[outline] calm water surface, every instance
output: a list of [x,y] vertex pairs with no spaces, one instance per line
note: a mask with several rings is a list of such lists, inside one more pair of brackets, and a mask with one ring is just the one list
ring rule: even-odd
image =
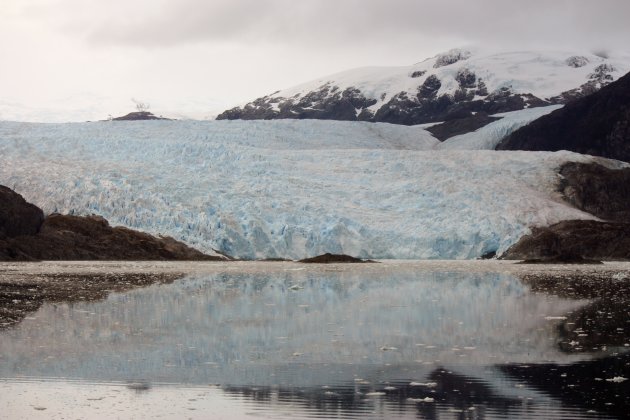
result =
[[[495,267],[487,271],[474,264],[424,268],[390,263],[356,266],[307,267],[290,263],[253,266],[239,265],[200,270],[179,264],[183,277],[171,283],[150,285],[125,292],[111,292],[97,301],[48,301],[16,323],[0,329],[0,405],[2,418],[340,418],[478,419],[489,418],[625,418],[630,411],[630,347],[629,266],[602,269],[596,278],[558,270],[551,274],[532,276]],[[30,266],[0,267],[7,276]],[[78,269],[92,273],[97,269],[83,265]]]

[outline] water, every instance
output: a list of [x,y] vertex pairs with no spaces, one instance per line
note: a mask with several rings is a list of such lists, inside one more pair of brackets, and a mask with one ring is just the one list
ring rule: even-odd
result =
[[[0,405],[3,418],[415,418],[439,419],[526,418],[623,418],[630,409],[630,352],[629,296],[630,264],[617,264],[585,268],[556,266],[528,268],[507,263],[463,262],[436,263],[385,262],[381,264],[310,266],[288,263],[185,263],[167,264],[61,263],[0,265],[0,300],[4,311],[15,309],[0,331]],[[139,272],[158,283],[137,277]]]

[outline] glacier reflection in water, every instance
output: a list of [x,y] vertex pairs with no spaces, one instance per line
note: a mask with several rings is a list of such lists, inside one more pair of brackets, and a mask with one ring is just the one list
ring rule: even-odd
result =
[[[543,362],[565,364],[589,359],[588,355],[562,352],[557,331],[558,320],[587,303],[531,291],[522,281],[508,274],[391,271],[385,276],[382,271],[325,270],[317,271],[289,268],[272,274],[232,273],[194,274],[172,284],[151,286],[125,293],[113,294],[101,302],[47,303],[17,326],[0,333],[0,376],[12,382],[16,378],[55,378],[54,381],[126,384],[137,393],[154,393],[167,385],[194,389],[214,384],[231,398],[252,400],[258,408],[285,404],[272,415],[279,418],[282,410],[289,410],[288,416],[310,415],[367,415],[384,416],[388,405],[378,399],[395,391],[400,414],[420,410],[421,417],[436,418],[439,408],[454,398],[449,407],[458,407],[457,395],[464,391],[477,397],[463,401],[467,404],[485,404],[488,417],[531,412],[553,417],[558,404],[540,392],[521,385],[494,366]],[[434,401],[434,408],[425,407]]]

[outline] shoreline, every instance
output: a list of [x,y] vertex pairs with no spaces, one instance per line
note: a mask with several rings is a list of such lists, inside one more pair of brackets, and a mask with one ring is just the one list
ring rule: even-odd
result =
[[379,264],[350,264],[346,263],[308,264],[292,261],[102,261],[98,260],[84,261],[72,261],[0,262],[0,279],[17,274],[21,275],[110,273],[115,274],[141,273],[210,274],[227,271],[233,273],[252,273],[260,271],[267,273],[290,271],[323,272],[327,271],[378,272],[385,272],[395,269],[423,272],[430,271],[520,274],[545,273],[553,274],[560,273],[579,273],[583,274],[596,273],[601,274],[627,271],[628,278],[630,278],[630,261],[605,261],[601,264],[520,264],[520,260],[385,260],[373,260]]

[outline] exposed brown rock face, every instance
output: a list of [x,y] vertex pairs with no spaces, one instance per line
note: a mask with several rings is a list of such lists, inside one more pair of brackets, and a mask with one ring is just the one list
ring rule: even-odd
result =
[[570,102],[564,107],[538,119],[508,136],[497,146],[497,150],[555,151],[567,150],[630,162],[630,73],[616,81],[589,95]]
[[[46,218],[38,234],[15,237],[4,244],[4,259],[63,260],[219,260],[223,258],[208,256],[169,237],[157,238],[148,234],[121,227],[111,227],[104,218],[97,216],[82,217],[53,214]],[[3,256],[2,242],[0,242],[0,260]]]
[[23,197],[9,188],[0,185],[0,240],[4,238],[9,238],[21,235],[33,235],[37,233],[44,220],[44,215],[41,209],[25,201]]
[[370,260],[365,260],[342,254],[335,254],[325,253],[325,254],[310,258],[300,260],[297,262],[304,263],[362,263],[375,262]]
[[545,263],[591,263],[597,260],[630,260],[630,168],[618,169],[610,169],[595,163],[582,163],[570,162],[562,166],[560,170],[562,177],[559,188],[568,202],[577,208],[606,221],[580,220],[564,221],[548,227],[533,229],[532,234],[524,236],[500,257],[506,259],[522,259]]
[[604,222],[589,220],[570,220],[560,222],[551,226],[542,228],[535,228],[530,235],[525,235],[501,257],[505,259],[530,260],[540,260],[552,262],[579,262],[583,258],[602,260],[630,260],[630,223]]
[[630,222],[630,168],[613,170],[597,164],[588,164],[571,162],[562,166],[560,173],[563,177],[560,188],[567,201],[579,209],[592,214],[604,220],[622,222]]
[[0,237],[0,260],[157,260],[224,260],[220,257],[208,256],[169,237],[155,237],[148,234],[121,227],[111,227],[104,218],[97,216],[82,217],[53,214],[44,219],[42,210],[26,202],[20,195],[5,187],[0,187],[0,228],[5,235]]

